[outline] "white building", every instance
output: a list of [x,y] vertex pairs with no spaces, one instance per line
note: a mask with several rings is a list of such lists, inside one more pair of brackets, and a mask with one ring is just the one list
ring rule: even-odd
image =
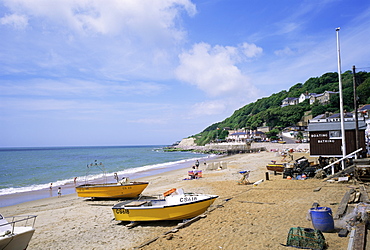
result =
[[311,99],[309,98],[313,95],[316,95],[316,93],[309,93],[305,92],[307,93],[302,93],[299,98],[299,101],[297,102],[301,103],[308,99]]
[[281,108],[282,107],[288,106],[290,105],[294,105],[298,104],[298,100],[300,99],[293,97],[289,97],[285,98],[282,102]]

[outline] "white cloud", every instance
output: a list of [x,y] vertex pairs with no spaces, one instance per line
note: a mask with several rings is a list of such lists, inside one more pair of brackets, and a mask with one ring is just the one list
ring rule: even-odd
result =
[[85,109],[92,109],[86,102],[83,106],[83,102],[79,102],[75,100],[67,100],[45,99],[38,99],[40,100],[29,98],[2,98],[3,102],[0,106],[0,108],[6,111],[3,112],[7,112],[10,110],[15,111],[15,110],[22,111],[30,111],[34,112],[43,111],[60,111],[73,110],[73,111]]
[[179,57],[180,59],[180,64],[176,70],[176,75],[178,79],[189,83],[195,85],[200,89],[212,96],[225,96],[249,89],[252,93],[254,88],[249,81],[248,77],[242,73],[240,69],[237,67],[237,63],[244,61],[244,56],[253,57],[261,53],[262,49],[252,44],[244,43],[241,47],[217,46],[212,47],[208,44],[204,43],[199,43],[194,45],[190,51],[182,53]]
[[280,56],[292,55],[295,53],[288,47],[283,48],[285,49],[280,50],[276,50],[274,53],[275,55]]
[[37,96],[41,97],[52,96],[68,98],[72,96],[79,96],[85,98],[99,97],[116,96],[128,96],[132,95],[137,96],[154,96],[164,91],[166,87],[164,85],[153,82],[105,82],[101,83],[93,81],[70,79],[61,79],[57,80],[43,79],[34,79],[26,82],[10,82],[0,81],[0,92],[2,96]]
[[151,119],[147,118],[145,119],[131,120],[127,121],[131,123],[148,124],[166,124],[167,122],[168,121],[162,118],[156,119]]
[[181,36],[181,31],[174,29],[177,16],[184,10],[191,16],[196,13],[196,6],[188,0],[127,0],[123,1],[117,0],[108,0],[104,1],[94,0],[55,0],[51,1],[47,0],[5,0],[5,5],[15,13],[21,13],[34,20],[40,18],[52,23],[42,26],[46,29],[50,29],[55,25],[63,24],[66,27],[80,33],[89,33],[114,34],[121,32],[128,33],[128,30],[140,33],[148,32],[152,34],[167,32],[171,36]]
[[4,25],[8,25],[12,26],[16,29],[18,29],[18,30],[26,28],[28,24],[28,20],[26,16],[22,15],[13,14],[9,15],[6,15],[2,18],[0,18],[0,24]]
[[288,22],[286,23],[282,22],[278,24],[275,25],[278,27],[277,32],[277,34],[282,35],[290,33],[294,31],[300,27],[300,23]]
[[255,57],[262,53],[263,49],[259,47],[258,47],[254,44],[243,43],[241,47],[242,47],[243,51],[243,52],[246,56],[250,58]]
[[6,14],[0,14],[1,23],[19,27],[28,25],[26,31],[22,33],[18,32],[3,39],[0,44],[4,48],[8,46],[0,60],[11,67],[2,67],[9,72],[17,70],[33,74],[41,72],[45,75],[86,75],[90,77],[116,79],[150,79],[148,80],[168,79],[173,76],[173,68],[175,67],[179,48],[186,39],[187,33],[183,26],[183,16],[192,16],[196,14],[196,6],[189,0],[108,0],[104,1],[94,0],[2,0]]
[[215,115],[223,113],[225,111],[226,107],[223,101],[221,100],[214,100],[216,101],[212,101],[197,103],[192,106],[191,111],[190,117],[196,116],[207,115]]

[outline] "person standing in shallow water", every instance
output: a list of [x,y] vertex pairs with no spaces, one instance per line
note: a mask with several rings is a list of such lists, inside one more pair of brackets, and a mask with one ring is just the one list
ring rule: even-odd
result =
[[196,168],[200,167],[199,166],[199,161],[197,159],[195,163]]
[[61,197],[61,187],[58,187],[58,198]]

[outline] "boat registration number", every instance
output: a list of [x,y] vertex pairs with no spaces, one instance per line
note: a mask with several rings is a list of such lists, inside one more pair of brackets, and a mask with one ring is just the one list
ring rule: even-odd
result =
[[180,202],[185,202],[183,203],[187,202],[190,202],[197,201],[197,197],[182,197],[184,198],[180,198]]
[[129,210],[127,209],[116,209],[116,213],[119,214],[129,214]]

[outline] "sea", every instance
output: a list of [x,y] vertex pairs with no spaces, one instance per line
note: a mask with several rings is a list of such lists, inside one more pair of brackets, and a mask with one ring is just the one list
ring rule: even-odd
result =
[[61,187],[62,195],[75,193],[75,186],[87,183],[115,182],[114,175],[117,174],[119,178],[127,177],[132,180],[158,174],[169,171],[193,166],[196,160],[202,162],[218,156],[189,152],[166,152],[163,150],[164,146],[158,145],[154,146],[101,146],[79,147],[52,147],[0,148],[0,207],[15,205],[24,202],[56,196],[58,187]]

